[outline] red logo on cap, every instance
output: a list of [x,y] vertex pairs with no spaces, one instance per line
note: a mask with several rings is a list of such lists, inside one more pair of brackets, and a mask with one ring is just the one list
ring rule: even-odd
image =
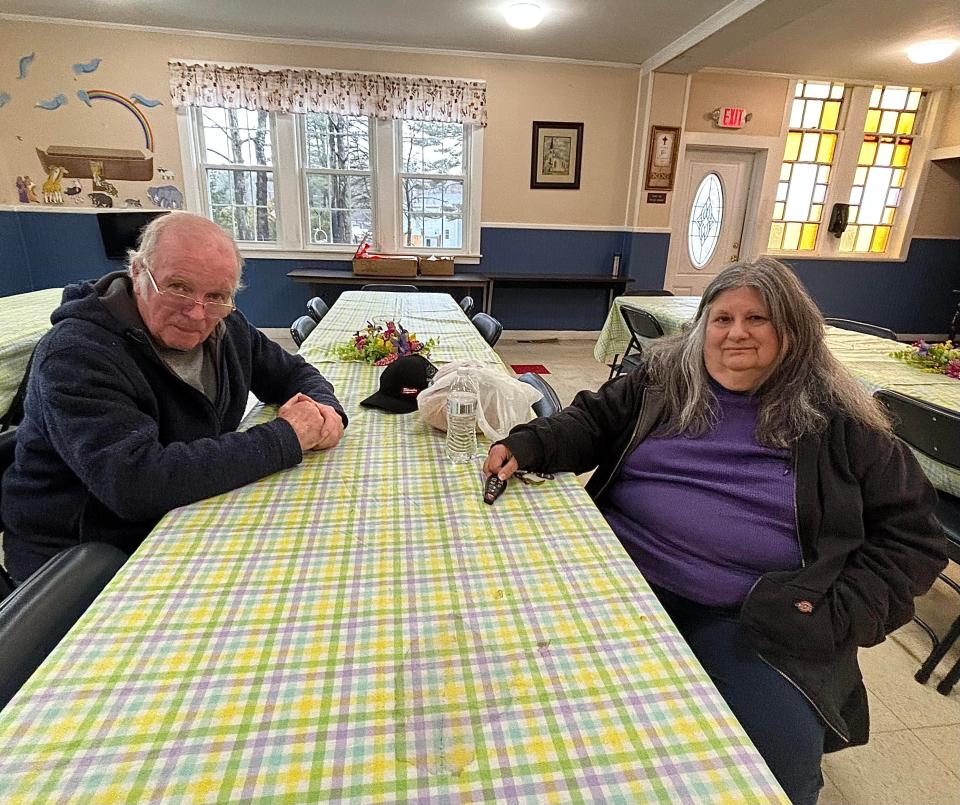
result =
[[417,396],[421,390],[416,388],[410,387],[402,387],[400,391],[402,396]]

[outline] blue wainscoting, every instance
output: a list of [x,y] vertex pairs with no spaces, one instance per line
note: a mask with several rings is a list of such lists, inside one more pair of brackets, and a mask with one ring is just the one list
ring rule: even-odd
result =
[[[960,287],[960,240],[914,239],[907,262],[794,261],[795,270],[826,314],[881,323],[899,332],[944,332],[952,307],[951,288]],[[481,236],[482,261],[479,265],[458,267],[458,271],[610,275],[614,254],[621,254],[621,273],[635,278],[637,288],[662,288],[670,235],[658,233],[484,227]],[[106,259],[95,214],[0,211],[0,295],[24,292],[97,277],[123,264]],[[496,294],[493,311],[507,329],[599,330],[607,313],[605,290],[504,288]],[[348,264],[341,261],[250,258],[245,275],[246,287],[237,303],[252,322],[260,327],[284,327],[302,313],[310,292],[308,286],[291,282],[285,275],[291,268],[307,265],[349,271]],[[327,286],[323,294],[331,303],[340,290]]]

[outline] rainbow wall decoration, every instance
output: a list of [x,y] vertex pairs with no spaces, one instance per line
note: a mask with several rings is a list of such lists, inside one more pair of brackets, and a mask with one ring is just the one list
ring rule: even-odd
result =
[[131,99],[108,90],[91,89],[87,91],[87,95],[90,100],[106,100],[114,102],[124,107],[134,115],[140,124],[145,137],[145,146],[148,151],[153,152],[154,148],[154,139],[151,126],[141,110]]

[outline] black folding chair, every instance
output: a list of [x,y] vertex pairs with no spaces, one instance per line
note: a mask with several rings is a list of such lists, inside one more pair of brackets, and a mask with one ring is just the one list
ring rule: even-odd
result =
[[475,304],[473,299],[471,296],[467,295],[460,300],[459,304],[469,319],[473,314]]
[[532,408],[537,417],[544,417],[553,415],[562,410],[562,405],[556,392],[542,376],[536,373],[529,372],[519,375],[517,379],[531,386],[541,393],[542,398],[533,404]]
[[882,326],[856,321],[838,318],[824,318],[825,324],[842,329],[875,336],[896,341],[898,340],[897,334],[890,329]]
[[642,363],[642,345],[641,338],[652,339],[664,336],[664,331],[659,321],[652,314],[647,311],[621,305],[619,309],[631,337],[622,358],[619,362],[615,359],[611,366],[610,379],[623,373],[635,370]]
[[325,315],[329,312],[329,308],[322,298],[317,296],[310,299],[306,305],[309,316],[314,319],[315,322],[319,323]]
[[377,291],[403,293],[412,293],[419,292],[419,288],[415,285],[403,284],[367,284],[361,287],[360,291]]
[[492,347],[496,345],[502,333],[503,328],[501,323],[490,315],[481,312],[473,316],[471,320],[487,343]]
[[316,326],[317,322],[309,315],[302,315],[290,325],[290,333],[295,343],[299,348]]
[[[960,470],[960,413],[888,389],[880,389],[874,395],[891,413],[896,434],[914,450],[956,470]],[[947,536],[948,556],[952,561],[960,563],[960,499],[939,490],[936,512]],[[915,616],[914,620],[932,639],[933,649],[914,676],[918,682],[927,683],[932,672],[960,636],[960,615],[941,640],[922,618]],[[937,691],[947,696],[960,677],[960,660],[958,660],[937,686]],[[939,578],[960,595],[960,586],[944,573]]]
[[116,547],[102,543],[89,542],[71,547],[52,558],[0,603],[0,683],[0,709],[6,705],[81,616],[126,560],[127,556]]

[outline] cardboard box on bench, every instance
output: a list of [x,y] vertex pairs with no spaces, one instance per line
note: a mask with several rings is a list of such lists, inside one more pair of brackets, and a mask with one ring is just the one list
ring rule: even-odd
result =
[[454,273],[454,259],[451,257],[432,257],[420,256],[418,263],[419,273],[424,276],[452,276]]
[[388,257],[353,259],[353,274],[362,276],[416,277],[417,273],[417,266],[418,262],[416,256],[390,256]]

